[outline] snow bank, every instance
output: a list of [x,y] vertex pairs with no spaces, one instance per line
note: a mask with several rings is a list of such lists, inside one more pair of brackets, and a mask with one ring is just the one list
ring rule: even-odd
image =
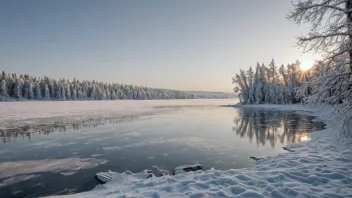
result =
[[[174,176],[165,176],[157,178],[143,179],[139,177],[139,174],[134,174],[128,171],[115,176],[112,181],[104,185],[100,185],[91,191],[65,196],[68,197],[327,197],[352,197],[352,141],[337,142],[336,138],[338,131],[330,127],[328,129],[318,132],[312,133],[312,141],[290,145],[285,148],[291,151],[273,158],[267,158],[258,161],[256,166],[249,168],[223,171],[217,170],[210,170],[203,172],[190,172]],[[299,111],[301,113],[316,115],[322,119],[326,118],[328,110],[297,105],[258,105],[255,107],[266,108],[273,108],[281,110]]]
[[263,104],[259,105],[240,105],[237,107],[255,108],[259,108],[276,110],[285,111],[291,111],[299,114],[312,115],[328,121],[328,119],[330,115],[333,110],[331,106],[323,106],[325,107],[314,105],[302,105],[298,104],[284,105],[266,104]]

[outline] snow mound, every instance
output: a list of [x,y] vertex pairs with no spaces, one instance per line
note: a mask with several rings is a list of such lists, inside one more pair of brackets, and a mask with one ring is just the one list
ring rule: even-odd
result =
[[[312,141],[285,146],[290,152],[280,155],[276,157],[259,160],[255,166],[250,168],[223,171],[219,170],[214,170],[190,172],[173,176],[167,176],[145,179],[138,174],[134,174],[128,171],[114,175],[112,181],[106,184],[98,186],[91,191],[65,196],[70,197],[183,197],[321,197],[325,198],[336,197],[352,197],[352,143],[349,139],[342,142],[338,142],[336,137],[339,132],[335,129],[329,128],[319,132],[312,133]],[[307,109],[307,107],[303,107],[295,110],[300,110]],[[319,111],[311,110],[312,115]]]

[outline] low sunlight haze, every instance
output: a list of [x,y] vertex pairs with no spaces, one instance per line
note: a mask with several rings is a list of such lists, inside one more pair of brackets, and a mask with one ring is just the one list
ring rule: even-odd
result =
[[352,0],[142,0],[0,0],[0,198],[31,198],[44,197],[67,198],[141,197],[146,198],[211,198],[240,197],[261,198],[282,197],[286,198],[302,197],[337,198],[352,197],[352,47]]
[[[0,6],[0,23],[2,27],[0,41],[0,65],[5,72],[28,74],[32,76],[43,76],[83,80],[95,80],[114,83],[136,84],[150,87],[194,91],[211,91],[232,92],[231,77],[243,67],[255,66],[257,62],[268,63],[273,57],[278,64],[288,64],[294,62],[304,54],[296,46],[295,37],[308,31],[307,26],[298,27],[286,19],[286,13],[292,6],[290,1],[276,0],[233,1],[225,0],[220,3],[211,0],[173,1],[154,0],[141,2],[133,1],[108,0],[100,1],[69,0],[53,1],[31,0],[29,1],[1,1]],[[256,12],[251,12],[254,6]]]

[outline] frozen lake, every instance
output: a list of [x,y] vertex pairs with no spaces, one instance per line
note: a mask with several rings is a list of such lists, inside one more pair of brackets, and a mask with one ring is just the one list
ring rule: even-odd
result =
[[0,140],[0,197],[33,197],[57,194],[66,194],[90,190],[98,184],[94,177],[97,172],[109,170],[120,172],[127,170],[138,172],[144,169],[152,169],[156,175],[161,171],[169,172],[179,165],[200,163],[207,169],[213,168],[224,170],[248,167],[255,163],[249,156],[263,157],[272,156],[285,152],[281,147],[293,142],[309,141],[310,137],[309,133],[324,128],[324,124],[309,116],[295,114],[291,112],[281,112],[265,109],[222,107],[220,105],[232,104],[236,101],[226,100],[171,100],[169,101],[104,101],[86,102],[40,102],[0,103]]

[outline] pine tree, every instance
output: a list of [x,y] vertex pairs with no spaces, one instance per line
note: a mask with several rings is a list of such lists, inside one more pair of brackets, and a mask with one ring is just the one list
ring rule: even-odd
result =
[[34,90],[35,88],[35,99],[40,100],[42,100],[43,99],[41,90],[40,85],[37,81],[35,85],[35,86]]
[[98,98],[97,96],[97,92],[95,84],[94,83],[91,89],[90,98],[92,100],[94,100]]
[[62,95],[61,88],[61,82],[59,81],[54,81],[54,89],[55,95],[54,99],[58,100],[62,100],[62,96],[61,93]]
[[248,79],[249,88],[248,92],[249,96],[248,95],[249,102],[250,104],[254,104],[255,102],[254,95],[255,87],[253,85],[253,80],[254,80],[252,67],[250,65],[250,67],[247,73]]
[[44,91],[44,98],[42,99],[46,100],[50,100],[51,99],[50,96],[50,92],[49,88],[47,84],[45,84]]
[[71,92],[72,100],[77,100],[78,99],[78,95],[77,91],[75,87],[73,87],[72,89],[71,87]]
[[263,81],[261,73],[262,73],[261,70],[259,63],[257,63],[256,71],[255,74],[255,78],[254,85],[253,85],[255,88],[255,103],[257,104],[261,104],[263,101]]
[[48,78],[46,85],[47,84],[48,85],[50,96],[51,99],[55,99],[55,88],[53,80],[52,80]]
[[66,100],[66,95],[65,86],[63,83],[60,90],[61,94],[61,100]]
[[29,85],[29,99],[31,100],[35,99],[35,94],[33,90],[34,88],[33,89],[33,84],[32,80],[30,80]]
[[[67,83],[65,92],[66,94],[66,99],[68,100],[72,100],[71,91],[70,89],[70,85],[68,84]],[[68,82],[69,84],[69,81]]]
[[19,79],[15,81],[15,84],[13,92],[14,93],[14,97],[17,99],[22,99],[22,84],[21,79]]
[[[8,95],[6,82],[4,78],[5,77],[2,77],[0,89],[0,101],[5,101],[9,100],[9,95]],[[4,75],[4,72],[3,73]]]
[[24,81],[23,90],[23,98],[25,99],[29,99],[29,80],[28,79]]

